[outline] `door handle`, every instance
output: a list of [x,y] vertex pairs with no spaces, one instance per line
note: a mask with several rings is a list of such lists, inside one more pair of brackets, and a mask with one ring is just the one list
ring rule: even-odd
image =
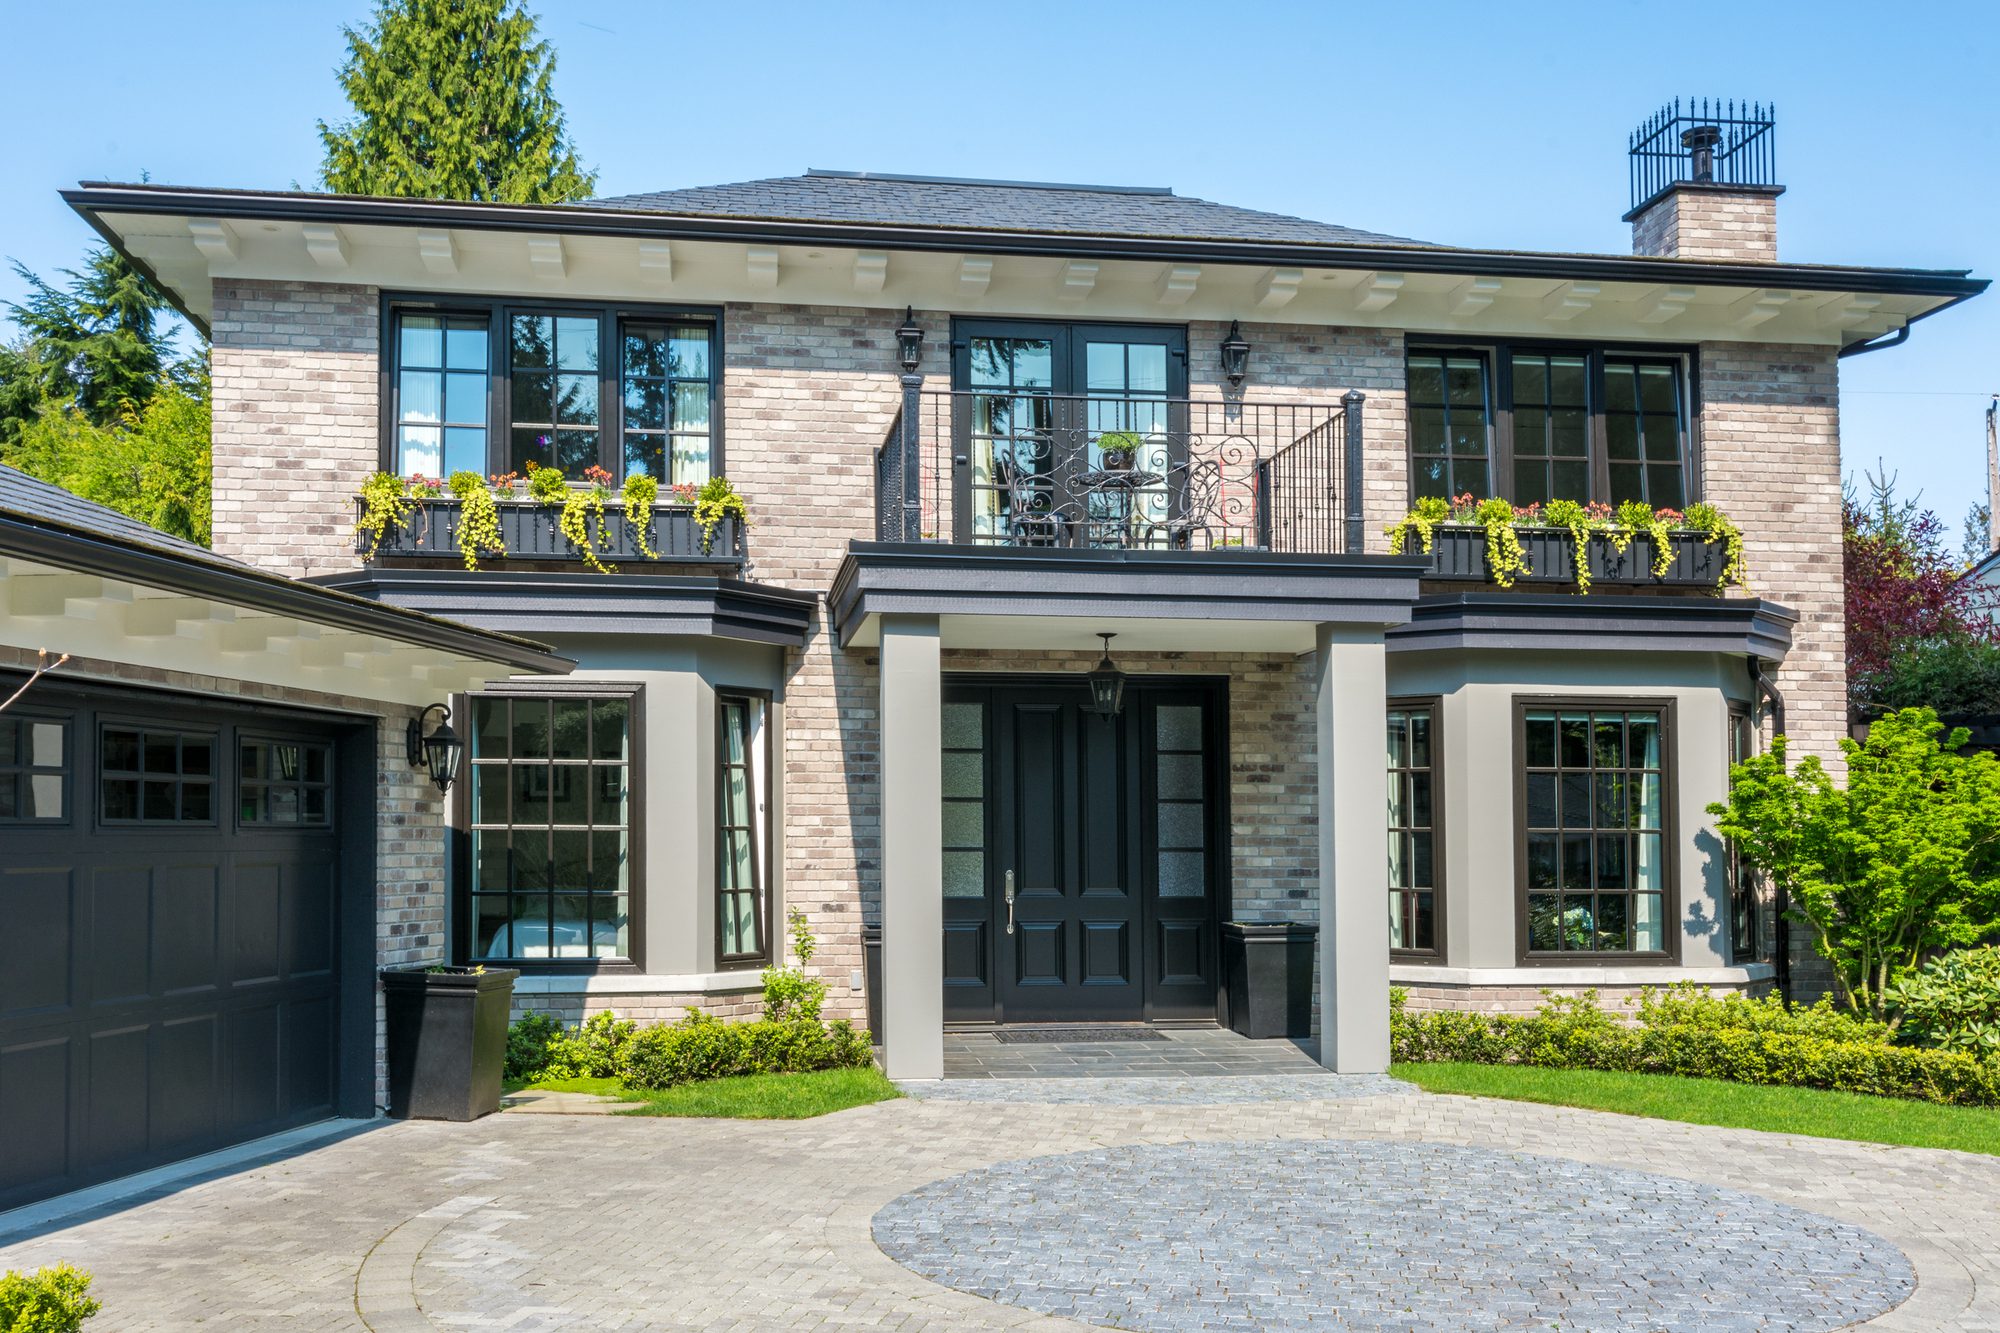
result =
[[1010,936],[1015,933],[1015,872],[1010,868],[1005,874],[1005,899],[1007,910],[1007,918],[1006,933]]

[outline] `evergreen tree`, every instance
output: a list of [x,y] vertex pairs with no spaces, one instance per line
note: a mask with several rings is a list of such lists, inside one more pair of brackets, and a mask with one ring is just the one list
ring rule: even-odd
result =
[[174,372],[174,336],[161,318],[170,311],[164,294],[118,252],[100,245],[88,253],[83,270],[63,270],[69,285],[60,287],[15,262],[14,269],[30,289],[26,301],[6,307],[21,335],[15,344],[0,349],[0,444],[8,443],[47,403],[73,407],[94,425],[103,426],[142,409]]
[[584,170],[566,133],[563,113],[550,88],[556,59],[547,43],[536,36],[536,19],[515,0],[380,0],[373,25],[363,31],[347,27],[348,55],[338,74],[355,116],[339,125],[318,124],[326,155],[321,174],[324,187],[339,193],[520,203],[555,203],[587,198],[595,186],[595,173]]

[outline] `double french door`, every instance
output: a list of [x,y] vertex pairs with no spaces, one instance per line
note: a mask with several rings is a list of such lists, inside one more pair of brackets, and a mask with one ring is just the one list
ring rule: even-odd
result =
[[1184,328],[967,319],[954,328],[954,495],[959,531],[980,544],[1126,546],[1164,541],[1179,472],[1186,464],[1187,353]]
[[1128,685],[1123,712],[1109,720],[1087,711],[1088,693],[1080,682],[948,685],[943,730],[945,1017],[952,1022],[1048,1022],[1191,1021],[1215,1017],[1218,979],[1215,907],[1225,884],[1219,688],[1133,681]]

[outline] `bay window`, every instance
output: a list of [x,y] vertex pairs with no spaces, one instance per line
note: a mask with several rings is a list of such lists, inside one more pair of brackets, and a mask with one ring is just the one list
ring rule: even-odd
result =
[[1438,707],[1435,701],[1390,701],[1387,715],[1387,758],[1389,785],[1389,845],[1390,945],[1398,954],[1435,955],[1439,953],[1439,901],[1441,897],[1442,869],[1439,810],[1440,794],[1436,784]]
[[1671,708],[1666,704],[1595,699],[1518,701],[1515,731],[1517,866],[1526,960],[1578,960],[1579,956],[1672,956],[1677,942],[1669,929],[1677,909],[1671,870]]
[[576,304],[452,300],[448,305],[414,298],[392,298],[385,307],[386,397],[383,467],[401,476],[447,477],[456,472],[524,474],[530,467],[555,467],[577,481],[588,467],[601,467],[617,481],[634,474],[649,474],[665,486],[702,483],[721,470],[718,412],[717,316],[712,312]]
[[1410,498],[1498,495],[1520,506],[1563,500],[1617,504],[1632,499],[1660,508],[1684,509],[1695,494],[1687,357],[1680,352],[1496,343],[1466,346],[1413,342],[1407,360]]
[[523,689],[470,695],[469,782],[465,782],[469,836],[461,899],[469,932],[463,956],[483,962],[588,968],[608,960],[632,960],[636,849],[632,794],[638,771],[638,690]]

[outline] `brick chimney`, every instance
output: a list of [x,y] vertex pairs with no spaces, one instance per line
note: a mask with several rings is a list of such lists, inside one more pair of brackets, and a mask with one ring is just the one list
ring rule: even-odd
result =
[[1631,207],[1624,219],[1632,223],[1634,254],[1699,260],[1776,261],[1776,198],[1784,192],[1774,175],[1774,111],[1763,104],[1689,100],[1684,109],[1678,98],[1630,135]]

